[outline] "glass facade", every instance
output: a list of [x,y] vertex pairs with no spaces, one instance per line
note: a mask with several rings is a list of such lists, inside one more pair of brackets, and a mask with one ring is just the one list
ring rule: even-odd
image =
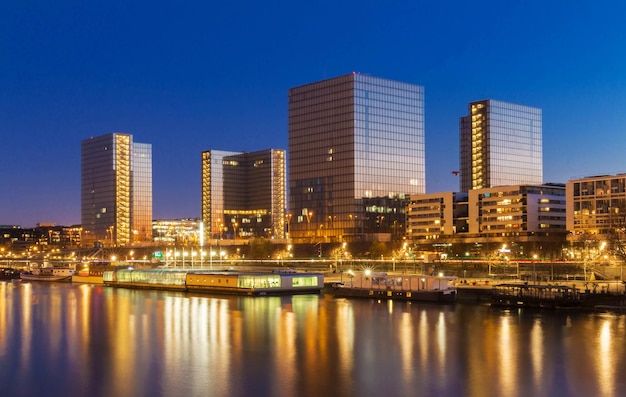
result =
[[132,218],[131,223],[132,237],[132,241],[137,242],[148,241],[152,241],[152,148],[151,144],[141,143],[133,143],[132,170]]
[[225,221],[224,215],[224,181],[223,162],[224,157],[239,154],[239,152],[220,151],[216,150],[202,152],[202,187],[201,191],[202,199],[202,212],[201,217],[205,228],[204,235],[214,239],[223,237]]
[[460,117],[460,167],[461,174],[460,187],[462,191],[498,186],[522,184],[543,184],[542,139],[542,109],[488,99],[470,103],[468,116]]
[[404,216],[385,216],[376,211],[366,211],[366,203],[378,198],[403,199],[410,194],[422,194],[425,190],[424,116],[424,89],[420,86],[355,73],[294,88],[289,90],[289,143],[290,217],[291,237],[297,240],[325,242],[362,239],[367,233],[377,233],[381,227],[389,232],[394,224],[404,228]]
[[285,238],[285,151],[275,149],[269,149],[255,152],[244,153],[217,151],[207,151],[202,154],[203,158],[202,204],[204,224],[211,227],[205,233],[213,238],[250,238],[254,237],[277,238]]
[[134,143],[131,134],[113,133],[83,140],[81,144],[81,220],[83,228],[83,239],[85,243],[101,242],[105,245],[127,245],[135,241],[150,241],[152,237],[152,196],[151,145]]

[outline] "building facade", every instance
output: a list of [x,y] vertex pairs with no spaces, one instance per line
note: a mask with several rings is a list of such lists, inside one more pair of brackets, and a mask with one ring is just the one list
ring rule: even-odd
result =
[[285,239],[286,228],[285,223],[286,195],[285,186],[286,176],[285,151],[277,149],[269,149],[250,153],[209,150],[202,153],[202,217],[205,237],[214,239],[263,237]]
[[488,99],[469,103],[469,114],[460,118],[460,190],[465,191],[500,186],[526,184],[543,184],[542,139],[542,111],[537,108]]
[[424,250],[430,250],[434,247],[447,247],[456,249],[456,255],[484,255],[504,245],[515,248],[515,256],[560,257],[567,237],[565,184],[543,184],[541,185],[513,185],[471,190],[466,193],[447,192],[412,196],[408,211],[408,219],[407,238],[411,243]]
[[435,240],[445,236],[452,236],[461,233],[468,233],[467,219],[468,213],[468,194],[463,192],[442,192],[428,194],[411,196],[407,212],[407,238],[411,240]]
[[409,195],[425,193],[424,112],[424,90],[421,86],[354,73],[289,89],[289,206],[288,223],[292,239],[299,242],[328,242],[365,240],[367,236],[382,234],[392,235],[404,233],[404,210]]
[[513,239],[520,241],[528,241],[554,233],[564,237],[567,233],[566,224],[566,205],[565,186],[561,184],[546,184],[544,185],[513,185],[471,190],[468,193],[468,216],[469,234],[479,236],[483,239],[490,239],[503,242]]
[[185,218],[181,219],[160,219],[154,220],[152,224],[154,241],[166,245],[196,246],[200,244],[201,236],[201,221],[197,218]]
[[151,144],[133,142],[133,136],[125,133],[112,133],[83,140],[81,144],[81,218],[83,230],[83,243],[101,242],[106,246],[124,246],[135,243],[148,242],[152,240],[152,165]]
[[606,240],[617,233],[623,234],[626,229],[626,173],[617,175],[607,175],[593,176],[567,181],[566,188],[568,200],[567,205],[567,229],[571,232],[569,239],[573,241],[588,239]]

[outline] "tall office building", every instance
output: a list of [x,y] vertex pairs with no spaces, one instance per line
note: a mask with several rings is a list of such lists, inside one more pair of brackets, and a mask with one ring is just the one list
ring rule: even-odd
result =
[[210,150],[202,153],[202,217],[205,237],[214,239],[263,237],[268,238],[285,238],[285,151],[277,149],[268,149],[260,151],[247,153]]
[[460,190],[466,192],[473,189],[479,189],[497,186],[525,184],[543,184],[542,149],[542,109],[488,99],[469,103],[469,114],[460,118]]
[[133,142],[132,135],[124,133],[112,133],[83,140],[81,144],[81,218],[83,229],[83,238],[88,244],[99,240],[106,246],[123,246],[138,242],[152,241],[152,160],[150,144]]
[[402,235],[405,222],[405,208],[409,194],[420,194],[425,192],[424,110],[424,91],[422,86],[354,73],[289,89],[289,208],[288,221],[294,240],[324,242],[362,240],[366,237],[377,239]]

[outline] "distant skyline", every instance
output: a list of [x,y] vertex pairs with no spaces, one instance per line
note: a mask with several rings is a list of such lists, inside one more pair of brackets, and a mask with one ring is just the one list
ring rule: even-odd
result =
[[625,173],[626,131],[626,5],[618,1],[601,2],[529,1],[515,2],[485,1],[478,7],[472,2],[380,1],[300,2],[284,1],[182,2],[147,1],[94,3],[72,0],[60,2],[5,2],[0,5],[0,132],[0,223],[31,227],[42,221],[68,225],[80,223],[80,140],[113,132],[131,133],[137,141],[153,144],[153,218],[200,217],[201,152],[205,150],[254,151],[269,148],[287,149],[287,89],[353,72],[425,86],[426,192],[458,191],[459,181],[452,171],[459,169],[459,118],[467,113],[467,103],[483,99],[493,99],[542,108],[544,182],[562,182],[587,175]]

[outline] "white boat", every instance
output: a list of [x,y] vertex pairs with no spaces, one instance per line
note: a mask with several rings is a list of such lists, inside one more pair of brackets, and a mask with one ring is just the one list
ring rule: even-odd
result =
[[377,273],[365,271],[365,272],[349,272],[350,279],[348,283],[336,284],[332,291],[337,297],[353,297],[383,299],[391,299],[413,301],[442,302],[455,302],[457,293],[455,285],[456,277],[439,275],[440,276]]
[[21,274],[20,279],[28,281],[71,281],[72,275],[74,274],[74,270],[70,268],[62,268],[46,267],[44,268],[39,268],[33,269],[29,272]]

